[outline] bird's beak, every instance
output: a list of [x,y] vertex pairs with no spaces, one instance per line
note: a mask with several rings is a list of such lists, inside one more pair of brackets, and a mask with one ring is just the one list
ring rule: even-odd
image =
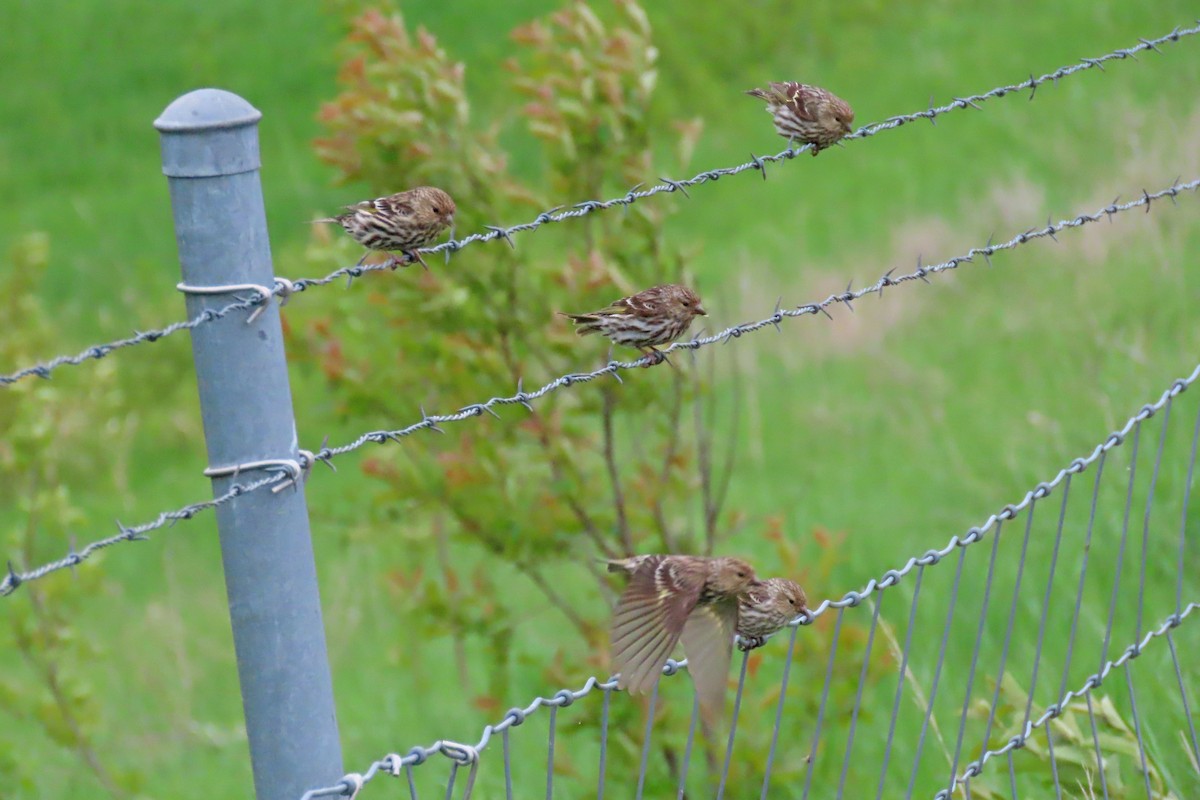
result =
[[[455,220],[453,215],[450,215],[449,220],[449,241],[454,241],[456,233]],[[450,249],[444,250],[444,259],[446,264],[449,264],[451,253]]]
[[701,316],[708,316],[707,311],[701,306],[697,306],[695,313]]

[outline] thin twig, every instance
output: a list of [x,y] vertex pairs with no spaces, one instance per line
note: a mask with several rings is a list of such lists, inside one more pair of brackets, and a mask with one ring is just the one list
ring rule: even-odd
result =
[[614,393],[610,387],[606,387],[602,392],[603,401],[602,416],[603,437],[604,441],[603,452],[611,487],[616,516],[617,530],[625,555],[630,556],[634,555],[635,549],[628,525],[624,495],[622,489],[618,467],[616,462],[613,423],[615,403]]

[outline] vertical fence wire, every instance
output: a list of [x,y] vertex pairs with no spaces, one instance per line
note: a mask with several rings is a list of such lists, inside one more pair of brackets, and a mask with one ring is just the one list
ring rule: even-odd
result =
[[1106,454],[1102,454],[1096,465],[1096,473],[1094,477],[1088,520],[1082,551],[1080,568],[1075,603],[1069,628],[1063,670],[1057,697],[1063,697],[1067,690],[1070,669],[1073,658],[1075,644],[1089,564],[1092,540],[1095,524],[1100,489]]
[[1180,692],[1182,707],[1188,730],[1194,763],[1200,768],[1200,746],[1198,742],[1196,730],[1186,689],[1180,667],[1177,653],[1172,634],[1168,632],[1166,636]]
[[513,800],[512,776],[511,755],[511,749],[509,735],[510,728],[505,728],[502,733],[503,753],[506,800]]
[[886,593],[881,593],[878,599],[873,603],[872,620],[870,626],[857,688],[855,700],[850,720],[846,747],[836,797],[842,799],[850,761],[855,731],[860,711],[864,688],[868,682],[870,659],[881,607]]
[[640,761],[636,796],[638,800],[642,799],[648,763],[659,685],[660,681],[656,681],[651,692],[648,706],[647,719],[644,731],[644,738]]
[[1154,464],[1148,489],[1143,517],[1143,532],[1141,544],[1141,557],[1139,569],[1139,589],[1138,594],[1135,633],[1134,640],[1138,641],[1142,637],[1147,562],[1149,557],[1151,512],[1159,475],[1162,458],[1169,427],[1170,414],[1172,406],[1172,398],[1168,398],[1163,410],[1158,443]]
[[679,779],[677,791],[677,800],[684,800],[686,793],[686,787],[691,755],[694,744],[697,725],[700,710],[698,693],[693,692],[693,703],[685,749],[680,769]]
[[746,677],[749,658],[749,651],[744,651],[743,655],[728,737],[726,750],[716,797],[719,800],[723,799],[734,748],[738,720]]
[[760,800],[767,800],[770,778],[774,763],[787,693],[791,667],[797,638],[800,628],[794,626],[791,631],[786,659],[784,663],[779,697],[777,703],[775,719],[767,759],[764,770],[764,776],[761,789]]
[[820,740],[820,735],[830,688],[840,637],[841,628],[845,611],[845,607],[839,607],[837,613],[820,703],[814,731],[810,754],[807,762],[803,795],[804,800],[808,798],[815,764],[817,759]]
[[1140,761],[1141,771],[1146,792],[1147,800],[1155,800],[1151,789],[1141,725],[1131,671],[1131,664],[1127,661],[1124,665],[1124,670],[1129,697]]
[[994,576],[994,569],[1000,541],[1000,532],[998,527],[993,534],[993,545],[990,553],[979,618],[965,692],[956,744],[950,772],[950,784],[948,789],[952,794],[962,748],[980,649],[981,649]]
[[1104,800],[1109,800],[1105,762],[1102,754],[1099,736],[1095,716],[1091,692],[1085,692],[1085,698],[1097,767],[1100,780],[1102,793]]
[[[887,776],[887,770],[894,742],[894,736],[899,714],[908,668],[908,662],[920,593],[925,566],[921,563],[917,568],[905,637],[898,674],[897,685],[883,758],[881,764],[879,784],[877,789],[876,800],[881,800]],[[998,523],[995,532],[998,539],[1002,523]]]
[[[607,757],[608,728],[611,697],[611,689],[605,687],[603,694],[601,718],[599,769],[597,788],[597,800],[602,800],[604,792]],[[510,793],[508,797],[511,800],[511,783],[509,787]]]
[[1113,587],[1110,600],[1107,623],[1101,653],[1100,664],[1104,665],[1108,660],[1108,654],[1111,643],[1111,636],[1117,610],[1128,535],[1128,524],[1136,477],[1137,459],[1140,440],[1141,424],[1139,420],[1133,428],[1133,440],[1131,448],[1128,486],[1120,540],[1118,548]]
[[[1195,466],[1197,458],[1197,447],[1200,442],[1200,408],[1198,408],[1197,417],[1193,432],[1190,455],[1183,497],[1178,552],[1176,591],[1176,614],[1181,613],[1183,606],[1183,580],[1185,560],[1187,525],[1187,519]],[[1200,757],[1196,763],[1200,766]]]
[[955,576],[948,602],[948,609],[943,629],[941,642],[932,680],[930,692],[926,700],[926,711],[918,739],[908,787],[905,797],[910,799],[915,788],[916,778],[919,768],[925,740],[931,720],[947,649],[950,629],[952,625],[966,551],[966,548],[959,548]]
[[1035,698],[1045,634],[1051,603],[1056,568],[1061,542],[1071,484],[1072,475],[1068,473],[1064,484],[1055,540],[1051,557],[1039,624],[1028,695],[1022,729],[1026,729],[1030,722],[1032,709]]
[[547,774],[546,781],[546,800],[552,800],[553,794],[554,759],[555,749],[556,726],[558,706],[552,706],[549,713],[548,730],[547,766],[546,767]]
[[418,795],[413,776],[412,765],[409,764],[405,766],[405,772],[411,800],[418,800]]
[[1035,498],[1026,511],[1026,521],[1009,610],[1004,637],[996,673],[997,677],[982,740],[982,750],[987,751],[989,744],[992,730],[999,705],[1002,686],[1002,678],[1005,673],[1015,621],[1017,614],[1029,543],[1037,504]]
[[1058,766],[1053,744],[1053,726],[1048,724],[1044,730],[1046,736],[1048,757],[1055,794],[1056,800],[1062,800],[1062,793],[1058,770]]

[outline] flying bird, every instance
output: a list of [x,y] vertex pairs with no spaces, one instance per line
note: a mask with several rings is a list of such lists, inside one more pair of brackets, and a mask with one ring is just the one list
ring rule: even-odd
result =
[[769,578],[754,583],[740,598],[736,632],[740,638],[739,649],[746,651],[762,646],[768,636],[780,630],[797,617],[808,613],[807,600],[804,590],[795,582],[781,578]]
[[[346,206],[346,212],[332,217],[314,220],[315,223],[337,223],[356,241],[370,251],[401,252],[407,257],[407,264],[415,261],[428,268],[418,249],[429,245],[447,228],[453,228],[456,205],[447,192],[435,187],[422,186],[395,194]],[[399,260],[392,256],[392,270],[401,264]],[[368,252],[358,263],[363,264]]]
[[816,156],[821,150],[831,146],[853,130],[854,112],[845,101],[823,88],[789,81],[770,83],[767,89],[752,88],[745,93],[766,101],[766,110],[772,115],[776,131],[789,142],[789,149],[796,140],[812,145],[812,155]]
[[673,284],[662,284],[621,299],[598,311],[580,314],[558,313],[574,321],[579,336],[598,332],[615,343],[635,347],[653,359],[646,366],[659,363],[667,357],[654,347],[675,341],[687,331],[695,317],[707,315],[697,294],[689,288]]
[[660,678],[664,664],[678,643],[682,642],[701,707],[710,719],[721,715],[734,634],[737,625],[739,598],[757,580],[752,566],[739,558],[678,555],[648,555],[608,561],[609,571],[629,574],[629,582],[614,611],[611,635],[613,663],[618,675],[618,687],[636,694],[648,693]]

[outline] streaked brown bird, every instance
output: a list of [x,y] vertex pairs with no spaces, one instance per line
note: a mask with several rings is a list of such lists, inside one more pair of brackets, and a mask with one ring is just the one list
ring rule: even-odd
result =
[[831,146],[853,130],[854,112],[845,101],[823,88],[789,81],[770,83],[767,89],[752,88],[745,93],[767,102],[766,110],[772,115],[776,131],[789,142],[789,149],[796,140],[812,145],[811,153],[815,157],[821,150]]
[[689,288],[674,284],[662,284],[618,300],[601,310],[582,314],[558,313],[572,320],[577,326],[577,334],[582,336],[598,332],[615,343],[635,347],[653,359],[647,366],[659,363],[667,357],[654,347],[673,342],[687,331],[695,317],[707,315],[697,294]]
[[[409,263],[415,261],[428,268],[418,249],[429,245],[445,230],[453,227],[456,206],[452,198],[444,191],[435,187],[422,186],[395,194],[346,206],[346,212],[329,218],[314,220],[315,223],[337,223],[356,241],[370,251],[401,252],[407,257]],[[399,260],[392,256],[392,270],[401,264]],[[362,264],[369,252],[357,263]]]
[[701,708],[710,719],[718,717],[722,711],[740,597],[757,579],[751,565],[738,558],[677,555],[649,555],[608,561],[610,571],[628,573],[630,581],[615,607],[611,635],[613,663],[618,675],[618,686],[634,694],[646,694],[655,686],[676,644],[682,641]]
[[747,651],[762,646],[768,636],[780,630],[797,617],[808,613],[807,600],[804,590],[795,582],[781,578],[769,578],[755,583],[740,597],[736,631],[740,638],[739,649]]

